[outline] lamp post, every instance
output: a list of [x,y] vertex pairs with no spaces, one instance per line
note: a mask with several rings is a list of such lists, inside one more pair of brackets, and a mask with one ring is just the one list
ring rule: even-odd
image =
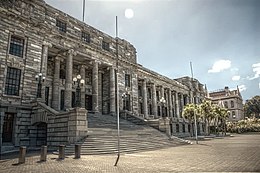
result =
[[162,108],[162,118],[164,114],[164,105],[166,102],[165,98],[163,97],[158,101],[160,101]]
[[78,84],[77,85],[76,90],[76,99],[75,106],[77,107],[81,107],[81,91],[80,84],[81,84],[83,85],[85,81],[83,80],[85,79],[81,79],[81,75],[76,75],[78,76],[73,78],[74,85]]
[[41,74],[43,73],[40,73],[36,75],[35,78],[37,82],[38,80],[37,94],[37,98],[42,98],[41,89],[42,91],[42,82],[44,82],[45,78],[46,77]]
[[128,96],[128,90],[129,89],[125,88],[125,92],[122,94],[123,104],[123,109],[125,117],[126,120],[126,99]]

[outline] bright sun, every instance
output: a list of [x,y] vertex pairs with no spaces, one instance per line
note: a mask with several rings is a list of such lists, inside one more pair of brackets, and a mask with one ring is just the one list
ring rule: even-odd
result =
[[125,12],[125,17],[129,19],[133,17],[134,15],[134,13],[132,9],[126,9]]

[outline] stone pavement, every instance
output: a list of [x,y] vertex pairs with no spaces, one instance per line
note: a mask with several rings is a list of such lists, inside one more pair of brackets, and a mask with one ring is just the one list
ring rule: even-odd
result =
[[138,173],[143,172],[222,172],[260,172],[260,133],[256,133],[252,134],[241,135],[235,134],[234,137],[217,138],[208,140],[200,141],[198,145],[197,144],[174,147],[165,149],[146,152],[142,152],[133,154],[122,154],[117,167],[114,166],[116,155],[90,155],[84,156],[80,159],[74,159],[73,156],[69,156],[64,160],[61,161],[57,160],[57,155],[49,154],[47,162],[39,162],[39,156],[32,156],[28,157],[25,164],[17,165],[18,159],[0,160],[0,172],[7,173],[11,172],[32,173],[48,173],[53,172],[53,173],[102,172]]

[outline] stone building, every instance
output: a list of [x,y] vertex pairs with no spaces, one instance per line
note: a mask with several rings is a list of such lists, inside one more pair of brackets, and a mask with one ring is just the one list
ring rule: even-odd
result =
[[[150,70],[137,63],[136,50],[132,44],[120,38],[114,38],[48,5],[42,0],[6,0],[0,2],[0,64],[0,144],[3,150],[8,150],[20,145],[33,146],[38,146],[45,144],[56,146],[62,143],[72,143],[86,136],[87,130],[87,113],[96,114],[115,115],[117,106],[116,99],[116,87],[117,85],[120,98],[118,103],[120,111],[144,120],[169,134],[179,136],[189,135],[190,127],[187,121],[181,116],[184,105],[191,102],[193,97],[197,104],[205,97],[205,92],[201,83],[188,77],[173,79],[168,78]],[[203,127],[199,125],[201,133],[203,133]]]
[[209,93],[209,97],[212,102],[216,104],[221,104],[226,108],[227,108],[230,114],[228,120],[229,121],[237,121],[243,119],[244,119],[243,102],[243,100],[238,87],[236,88],[238,89],[230,90],[227,86],[223,89],[212,92]]

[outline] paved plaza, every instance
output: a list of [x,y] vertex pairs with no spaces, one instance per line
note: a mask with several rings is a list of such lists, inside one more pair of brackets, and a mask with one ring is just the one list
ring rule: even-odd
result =
[[80,159],[74,159],[73,156],[68,156],[64,161],[57,160],[57,155],[48,155],[47,162],[39,162],[39,156],[28,156],[25,164],[17,165],[18,159],[8,159],[0,161],[0,172],[9,173],[19,172],[24,173],[38,173],[42,172],[47,173],[54,172],[52,173],[96,172],[125,172],[129,173],[152,172],[260,172],[260,133],[256,134],[248,134],[244,135],[236,134],[232,137],[218,138],[200,141],[198,145],[197,144],[174,147],[160,150],[130,154],[122,154],[117,167],[114,166],[116,155],[92,155],[84,156]]

